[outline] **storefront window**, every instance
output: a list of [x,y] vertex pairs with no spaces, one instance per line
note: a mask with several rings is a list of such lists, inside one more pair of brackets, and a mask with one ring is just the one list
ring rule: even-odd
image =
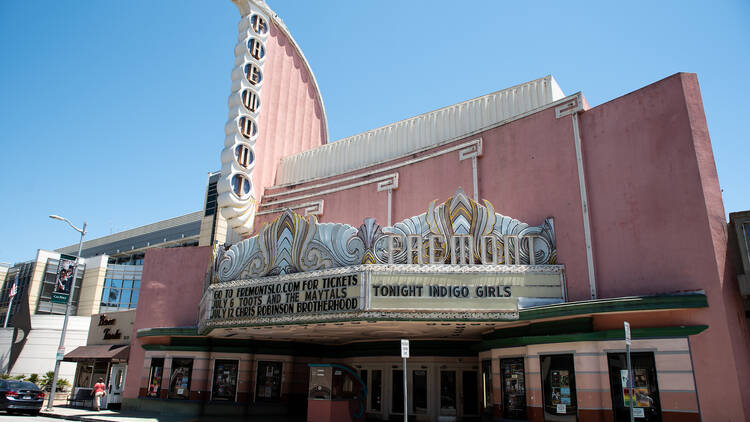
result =
[[236,397],[236,392],[238,368],[238,361],[232,360],[215,360],[212,388],[212,400],[219,400],[234,401]]
[[575,382],[574,359],[572,354],[566,354],[562,355],[549,355],[540,357],[543,387],[544,411],[545,420],[566,421],[575,421],[577,413],[577,400]]
[[503,418],[526,420],[526,400],[525,383],[524,358],[500,359],[501,384],[502,388]]
[[172,364],[172,368],[169,387],[169,398],[182,399],[188,399],[190,390],[190,382],[192,371],[193,359],[173,359]]
[[280,400],[281,385],[282,363],[280,362],[259,361],[258,364],[257,383],[256,388],[256,399],[268,401],[276,400]]
[[[633,371],[634,387],[633,395],[634,399],[634,415],[636,420],[649,422],[656,421],[661,421],[661,413],[654,357],[653,353],[631,353],[631,366]],[[628,376],[626,355],[622,353],[609,353],[608,361],[614,418],[615,421],[629,421],[630,391],[628,387]]]
[[164,358],[154,358],[151,360],[151,364],[149,376],[149,380],[147,392],[147,396],[152,397],[159,397],[162,378],[164,366]]

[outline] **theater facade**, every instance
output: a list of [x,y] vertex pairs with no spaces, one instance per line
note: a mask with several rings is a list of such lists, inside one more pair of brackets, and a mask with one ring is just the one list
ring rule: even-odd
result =
[[[626,421],[630,403],[623,323],[631,324],[633,404],[637,421],[747,420],[750,415],[750,340],[728,246],[725,214],[696,74],[679,73],[592,108],[581,92],[566,95],[550,75],[330,143],[323,99],[307,61],[285,25],[263,1],[235,0],[241,14],[217,193],[222,218],[243,240],[227,245],[147,250],[122,407],[191,415],[238,415],[248,419],[281,416],[300,421],[402,420],[405,410],[411,420]],[[409,357],[403,367],[400,340],[410,340]]]

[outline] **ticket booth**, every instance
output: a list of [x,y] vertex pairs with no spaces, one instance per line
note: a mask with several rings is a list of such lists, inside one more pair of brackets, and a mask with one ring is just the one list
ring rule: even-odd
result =
[[310,369],[309,378],[308,407],[307,422],[353,421],[363,421],[366,409],[365,402],[367,395],[366,385],[354,370],[346,366],[338,364],[309,364]]

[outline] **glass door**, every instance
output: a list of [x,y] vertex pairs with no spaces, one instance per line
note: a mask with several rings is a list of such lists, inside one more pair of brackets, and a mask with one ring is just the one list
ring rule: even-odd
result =
[[491,360],[482,360],[482,380],[481,384],[482,398],[482,412],[486,415],[490,416],[493,412],[492,373],[492,364]]
[[524,358],[513,358],[509,359],[500,359],[500,365],[503,411],[503,417],[510,419],[518,419],[522,420],[526,419],[526,400],[525,383]]
[[113,364],[111,367],[107,397],[107,401],[108,405],[121,403],[127,364]]
[[371,371],[372,375],[371,379],[369,382],[369,387],[368,410],[369,410],[375,413],[382,413],[382,370],[378,369],[374,369]]
[[478,407],[479,402],[478,389],[478,384],[477,371],[470,370],[462,371],[462,416],[475,416],[479,414]]
[[410,412],[416,415],[427,414],[428,410],[428,371],[425,369],[416,369],[411,371],[412,375]]
[[457,379],[455,370],[440,370],[440,405],[439,414],[442,416],[457,416]]
[[392,391],[391,400],[391,413],[403,414],[404,405],[403,370],[393,370],[392,374],[391,393]]

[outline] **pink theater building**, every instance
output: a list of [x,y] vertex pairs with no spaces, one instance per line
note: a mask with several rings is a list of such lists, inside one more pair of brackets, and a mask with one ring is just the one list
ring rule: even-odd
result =
[[[750,419],[749,337],[727,240],[727,226],[697,76],[681,72],[593,108],[580,92],[568,96],[548,76],[330,143],[322,98],[305,57],[279,18],[262,2],[235,0],[241,15],[218,191],[221,220],[243,240],[216,246],[149,250],[146,254],[123,407],[190,415],[233,415],[315,421],[382,420],[441,420],[629,421],[630,377],[636,421],[741,421]],[[623,323],[631,325],[632,377],[627,372]],[[404,369],[400,342],[409,339],[409,356]]]

